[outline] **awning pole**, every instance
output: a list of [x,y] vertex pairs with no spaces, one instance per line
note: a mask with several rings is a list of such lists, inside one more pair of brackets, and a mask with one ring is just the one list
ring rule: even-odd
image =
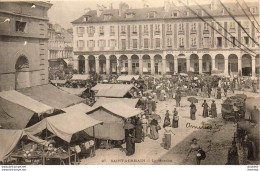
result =
[[95,129],[93,125],[93,135],[94,141],[93,154],[95,157],[95,147],[96,143],[95,136]]
[[69,165],[71,165],[71,157],[70,159],[71,153],[70,148],[70,144],[69,142],[68,147],[69,159],[68,158],[69,162]]

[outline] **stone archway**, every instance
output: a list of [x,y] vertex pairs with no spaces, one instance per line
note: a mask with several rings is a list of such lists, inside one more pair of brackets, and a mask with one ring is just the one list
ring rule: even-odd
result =
[[158,54],[154,56],[154,68],[155,74],[162,74],[162,56]]
[[233,54],[230,54],[228,57],[228,72],[229,74],[234,73],[238,73],[238,59],[237,55]]
[[15,89],[20,89],[28,87],[30,87],[30,75],[29,66],[29,62],[26,56],[20,56],[17,60],[15,66]]
[[129,68],[128,63],[128,57],[125,55],[121,55],[119,58],[119,71],[124,74],[128,74],[128,66]]
[[255,61],[255,70],[256,76],[260,76],[260,54],[258,54],[257,56],[256,54]]
[[117,72],[117,57],[115,55],[111,55],[109,56],[110,64],[110,73],[112,74],[116,74]]
[[88,57],[89,61],[88,59],[89,63],[89,72],[90,74],[94,74],[96,71],[96,65],[95,56],[91,55]]
[[208,54],[204,54],[202,57],[202,72],[211,74],[212,66],[212,60],[210,55]]
[[244,54],[242,57],[242,62],[241,60],[242,64],[242,75],[245,76],[251,76],[252,74],[252,57],[248,54]]
[[216,70],[224,72],[225,68],[225,60],[224,55],[221,54],[217,54],[215,57],[215,68]]
[[165,67],[166,74],[173,74],[175,70],[173,69],[175,69],[174,66],[174,56],[171,54],[167,54],[166,57],[166,69]]
[[197,54],[191,54],[190,59],[190,71],[195,73],[199,73],[199,58]]
[[151,57],[148,55],[143,55],[142,60],[143,58],[143,74],[151,74]]
[[137,74],[138,76],[139,72],[139,57],[137,55],[133,55],[131,56],[132,66],[132,74]]
[[98,69],[100,74],[105,74],[106,72],[106,57],[104,55],[100,55],[99,58],[99,69],[98,67],[97,71]]
[[85,72],[85,57],[83,55],[79,55],[81,56],[78,56],[78,70],[79,74],[84,74]]

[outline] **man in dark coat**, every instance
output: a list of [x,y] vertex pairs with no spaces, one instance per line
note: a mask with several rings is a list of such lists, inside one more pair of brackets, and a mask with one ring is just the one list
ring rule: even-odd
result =
[[201,115],[205,118],[208,117],[208,107],[209,107],[205,99],[202,105],[203,109],[203,114]]
[[176,107],[180,107],[181,96],[181,92],[179,88],[178,88],[176,92],[175,98],[176,102]]

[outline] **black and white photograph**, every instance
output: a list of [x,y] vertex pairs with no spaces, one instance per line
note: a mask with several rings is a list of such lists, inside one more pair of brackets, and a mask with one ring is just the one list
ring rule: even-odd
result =
[[222,165],[228,168],[232,165],[252,166],[246,171],[258,171],[260,162],[259,142],[260,134],[259,123],[260,109],[260,37],[259,0],[94,0],[64,0],[38,1],[0,0],[0,163],[2,171],[23,171],[22,166],[29,166],[86,165]]

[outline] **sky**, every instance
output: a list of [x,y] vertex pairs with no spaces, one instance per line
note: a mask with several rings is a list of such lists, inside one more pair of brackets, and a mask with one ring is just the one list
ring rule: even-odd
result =
[[[63,27],[67,29],[72,27],[72,26],[71,22],[77,19],[86,13],[86,9],[89,8],[93,10],[97,9],[97,5],[103,5],[107,7],[110,7],[112,3],[113,8],[118,8],[119,3],[121,2],[125,2],[129,4],[130,8],[141,8],[146,4],[150,6],[148,7],[160,7],[164,5],[164,0],[50,0],[50,2],[54,5],[49,9],[48,13],[50,21],[53,24],[59,24]],[[198,3],[202,4],[202,2],[204,3],[208,3],[212,0],[197,0]],[[223,2],[236,2],[236,0],[220,0]],[[247,2],[258,1],[256,0],[244,0]],[[177,0],[169,0],[173,2],[177,2]],[[239,2],[243,2],[243,0],[239,0]],[[187,0],[182,0],[186,3]]]

